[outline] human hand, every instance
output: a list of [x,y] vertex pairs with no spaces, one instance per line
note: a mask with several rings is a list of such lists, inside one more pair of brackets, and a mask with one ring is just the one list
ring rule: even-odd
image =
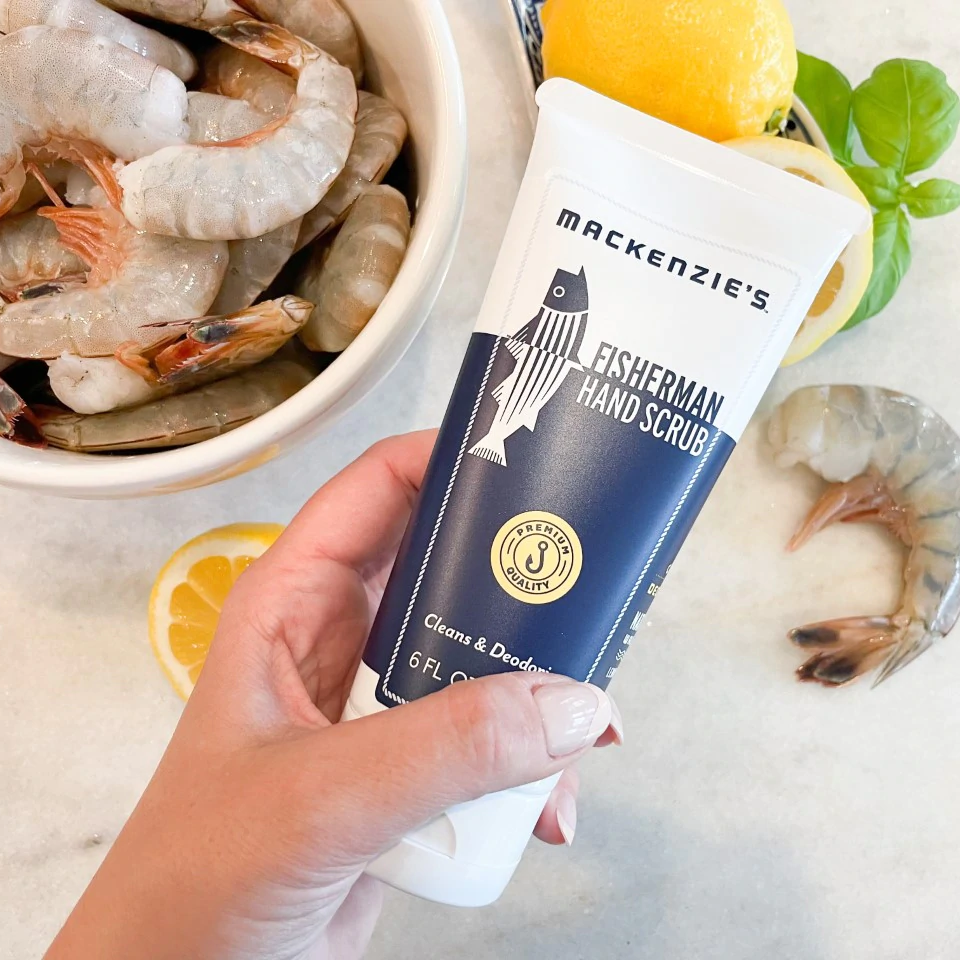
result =
[[435,439],[433,431],[389,439],[377,445],[320,490],[266,555],[243,575],[228,599],[206,665],[158,770],[103,865],[46,957],[156,960],[348,960],[363,955],[380,910],[381,886],[361,873],[371,859],[454,804],[564,772],[537,825],[536,836],[555,844],[573,840],[578,782],[572,766],[590,747],[621,741],[621,722],[615,705],[597,688],[542,674],[506,674],[454,685],[422,700],[342,725],[338,723]]

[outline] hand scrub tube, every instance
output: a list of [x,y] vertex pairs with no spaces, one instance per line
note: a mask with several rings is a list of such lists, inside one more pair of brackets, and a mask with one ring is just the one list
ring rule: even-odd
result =
[[[516,670],[561,674],[604,687],[612,680],[675,556],[834,262],[854,234],[867,228],[869,212],[849,199],[630,109],[565,80],[551,80],[539,91],[540,117],[532,154],[491,282],[433,456],[345,711],[346,720],[405,703],[465,679]],[[551,779],[453,808],[374,861],[368,872],[402,889],[440,902],[478,906],[496,899],[510,880],[555,780]]]

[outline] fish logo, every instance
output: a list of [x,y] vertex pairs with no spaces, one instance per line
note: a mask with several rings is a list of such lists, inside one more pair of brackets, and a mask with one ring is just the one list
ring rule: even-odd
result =
[[524,426],[533,433],[540,412],[558,391],[569,373],[583,369],[578,353],[583,341],[588,317],[588,291],[585,271],[582,267],[578,275],[558,269],[538,314],[515,334],[504,341],[504,345],[516,361],[513,372],[491,393],[499,408],[487,435],[470,449],[469,453],[502,466],[506,466],[505,440]]

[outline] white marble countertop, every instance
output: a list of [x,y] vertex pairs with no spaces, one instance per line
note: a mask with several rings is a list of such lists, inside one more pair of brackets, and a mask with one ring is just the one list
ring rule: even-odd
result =
[[[777,472],[768,462],[755,425],[733,458],[652,612],[646,640],[629,657],[614,687],[626,719],[629,745],[588,760],[578,838],[571,852],[533,846],[502,902],[486,911],[459,912],[392,894],[370,954],[373,960],[412,960],[425,954],[469,958],[538,957],[673,960],[896,960],[956,955],[960,892],[960,640],[946,641],[876,692],[864,685],[835,693],[796,684],[791,675],[800,658],[783,637],[790,626],[833,615],[888,612],[899,590],[900,551],[876,529],[831,529],[793,557],[782,546],[817,489],[812,477]],[[495,0],[447,0],[465,70],[470,114],[472,176],[464,234],[450,277],[426,330],[390,380],[330,432],[289,458],[213,488],[143,502],[81,503],[0,492],[0,958],[39,957],[130,812],[177,721],[181,706],[148,651],[144,615],[151,579],[173,547],[211,526],[242,520],[287,520],[317,486],[380,436],[439,422],[493,262],[523,166],[528,136],[513,84],[513,63]],[[959,426],[960,292],[960,215],[915,224],[915,265],[889,311],[779,378],[772,394],[818,380],[873,382],[920,395]],[[857,82],[887,56],[915,56],[935,61],[960,85],[960,36],[955,29],[954,1],[790,0],[800,47],[838,63]],[[960,180],[959,145],[937,171]]]

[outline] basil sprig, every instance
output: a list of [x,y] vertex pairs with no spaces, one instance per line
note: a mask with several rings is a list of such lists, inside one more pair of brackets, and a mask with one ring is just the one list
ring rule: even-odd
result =
[[[932,166],[954,142],[960,123],[960,101],[941,70],[922,60],[896,59],[881,63],[867,80],[854,89],[837,67],[815,57],[800,52],[796,92],[820,126],[837,161],[844,167],[874,208],[874,270],[862,302],[844,329],[849,329],[880,312],[891,301],[911,263],[911,217],[926,218],[947,214],[960,207],[960,185],[940,177],[912,184],[907,177]],[[854,136],[858,136],[865,153],[876,165],[854,162]]]

